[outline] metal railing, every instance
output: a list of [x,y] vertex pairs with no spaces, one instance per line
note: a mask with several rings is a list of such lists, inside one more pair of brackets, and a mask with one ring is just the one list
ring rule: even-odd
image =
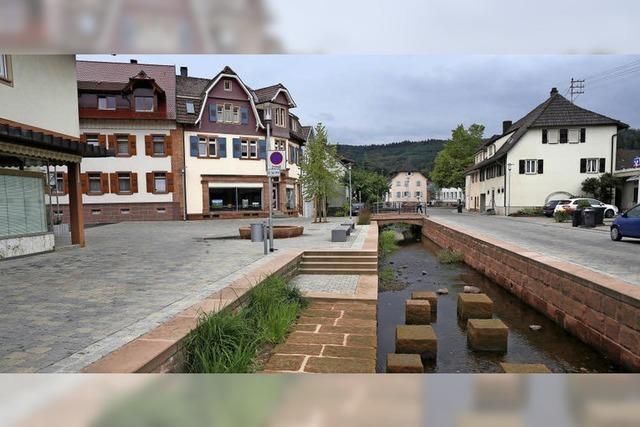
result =
[[372,212],[377,214],[382,213],[418,213],[425,214],[426,203],[422,202],[377,202],[372,205]]

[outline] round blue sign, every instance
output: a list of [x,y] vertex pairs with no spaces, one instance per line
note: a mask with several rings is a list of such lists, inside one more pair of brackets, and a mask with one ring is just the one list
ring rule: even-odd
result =
[[282,163],[284,159],[282,153],[278,152],[274,152],[270,153],[270,160],[271,164],[276,165],[278,165]]

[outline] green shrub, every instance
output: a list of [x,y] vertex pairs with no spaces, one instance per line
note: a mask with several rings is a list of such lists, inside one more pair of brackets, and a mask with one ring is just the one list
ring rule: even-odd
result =
[[251,290],[246,308],[235,313],[228,309],[215,313],[201,316],[197,326],[185,339],[186,371],[196,373],[242,373],[251,372],[256,368],[255,360],[260,351],[268,344],[276,344],[282,342],[293,325],[301,307],[305,307],[307,303],[298,289],[292,286],[279,276],[272,276],[267,278]]
[[379,234],[379,250],[381,255],[385,256],[389,254],[398,249],[398,245],[396,243],[396,235],[395,231],[390,230],[386,230]]
[[512,216],[520,216],[524,217],[539,216],[543,216],[544,214],[542,209],[540,208],[524,208],[512,214],[509,215]]
[[440,250],[437,254],[438,259],[441,263],[446,264],[453,264],[462,262],[464,259],[463,255],[457,252],[447,249],[443,249],[445,250]]
[[381,285],[389,283],[393,281],[395,277],[395,276],[394,272],[392,268],[387,266],[380,269],[378,273],[378,278]]
[[360,225],[366,225],[370,224],[371,218],[371,212],[367,207],[363,207],[359,212],[357,224]]
[[559,210],[554,213],[554,218],[556,222],[561,223],[562,223],[571,219],[571,214],[568,212],[564,210]]
[[577,207],[578,209],[582,209],[591,207],[591,205],[589,201],[585,199],[582,199],[577,202]]

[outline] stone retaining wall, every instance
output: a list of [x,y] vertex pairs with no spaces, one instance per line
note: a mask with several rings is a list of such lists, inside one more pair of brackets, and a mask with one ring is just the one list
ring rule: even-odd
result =
[[598,348],[613,360],[636,372],[640,371],[640,289],[620,280],[577,265],[555,259],[460,228],[453,229],[433,219],[425,219],[422,231],[423,236],[433,241],[440,246],[461,253],[467,264],[491,279],[554,321],[586,343]]

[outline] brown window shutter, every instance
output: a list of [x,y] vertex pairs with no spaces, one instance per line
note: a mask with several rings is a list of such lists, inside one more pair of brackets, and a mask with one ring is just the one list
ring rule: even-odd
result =
[[85,135],[84,133],[80,135],[80,142],[85,143],[86,143],[86,138],[87,140],[86,133]]
[[108,149],[113,150],[117,153],[117,140],[116,135],[109,135],[107,136],[108,142]]
[[154,155],[153,154],[152,135],[145,135],[145,155],[150,156]]
[[102,135],[98,135],[98,141],[100,146],[106,148],[107,144],[106,145],[107,139],[107,137],[108,136],[100,134]]
[[174,192],[173,173],[167,173],[166,176],[166,184],[167,192],[172,193],[170,192]]
[[101,184],[101,190],[103,194],[105,194],[109,193],[109,178],[108,173],[101,173],[101,178],[100,176]]
[[147,172],[146,175],[146,182],[147,192],[150,193],[154,193],[154,176],[153,172]]
[[64,172],[66,173],[63,173],[63,190],[64,194],[68,194],[69,192],[69,186],[68,177],[68,173]]
[[116,173],[110,173],[110,179],[111,189],[111,193],[118,194],[119,190],[118,179],[118,174]]
[[165,155],[167,156],[171,156],[172,154],[172,137],[171,135],[167,135],[166,137],[165,135]]
[[136,193],[138,192],[138,188],[137,173],[130,173],[131,187],[131,191],[132,193]]
[[137,139],[135,134],[130,134],[129,136],[128,134],[129,148],[129,155],[134,157],[137,153],[136,145],[136,141]]
[[82,173],[80,174],[81,192],[84,194],[88,194],[89,185],[88,184],[88,177],[87,173]]

